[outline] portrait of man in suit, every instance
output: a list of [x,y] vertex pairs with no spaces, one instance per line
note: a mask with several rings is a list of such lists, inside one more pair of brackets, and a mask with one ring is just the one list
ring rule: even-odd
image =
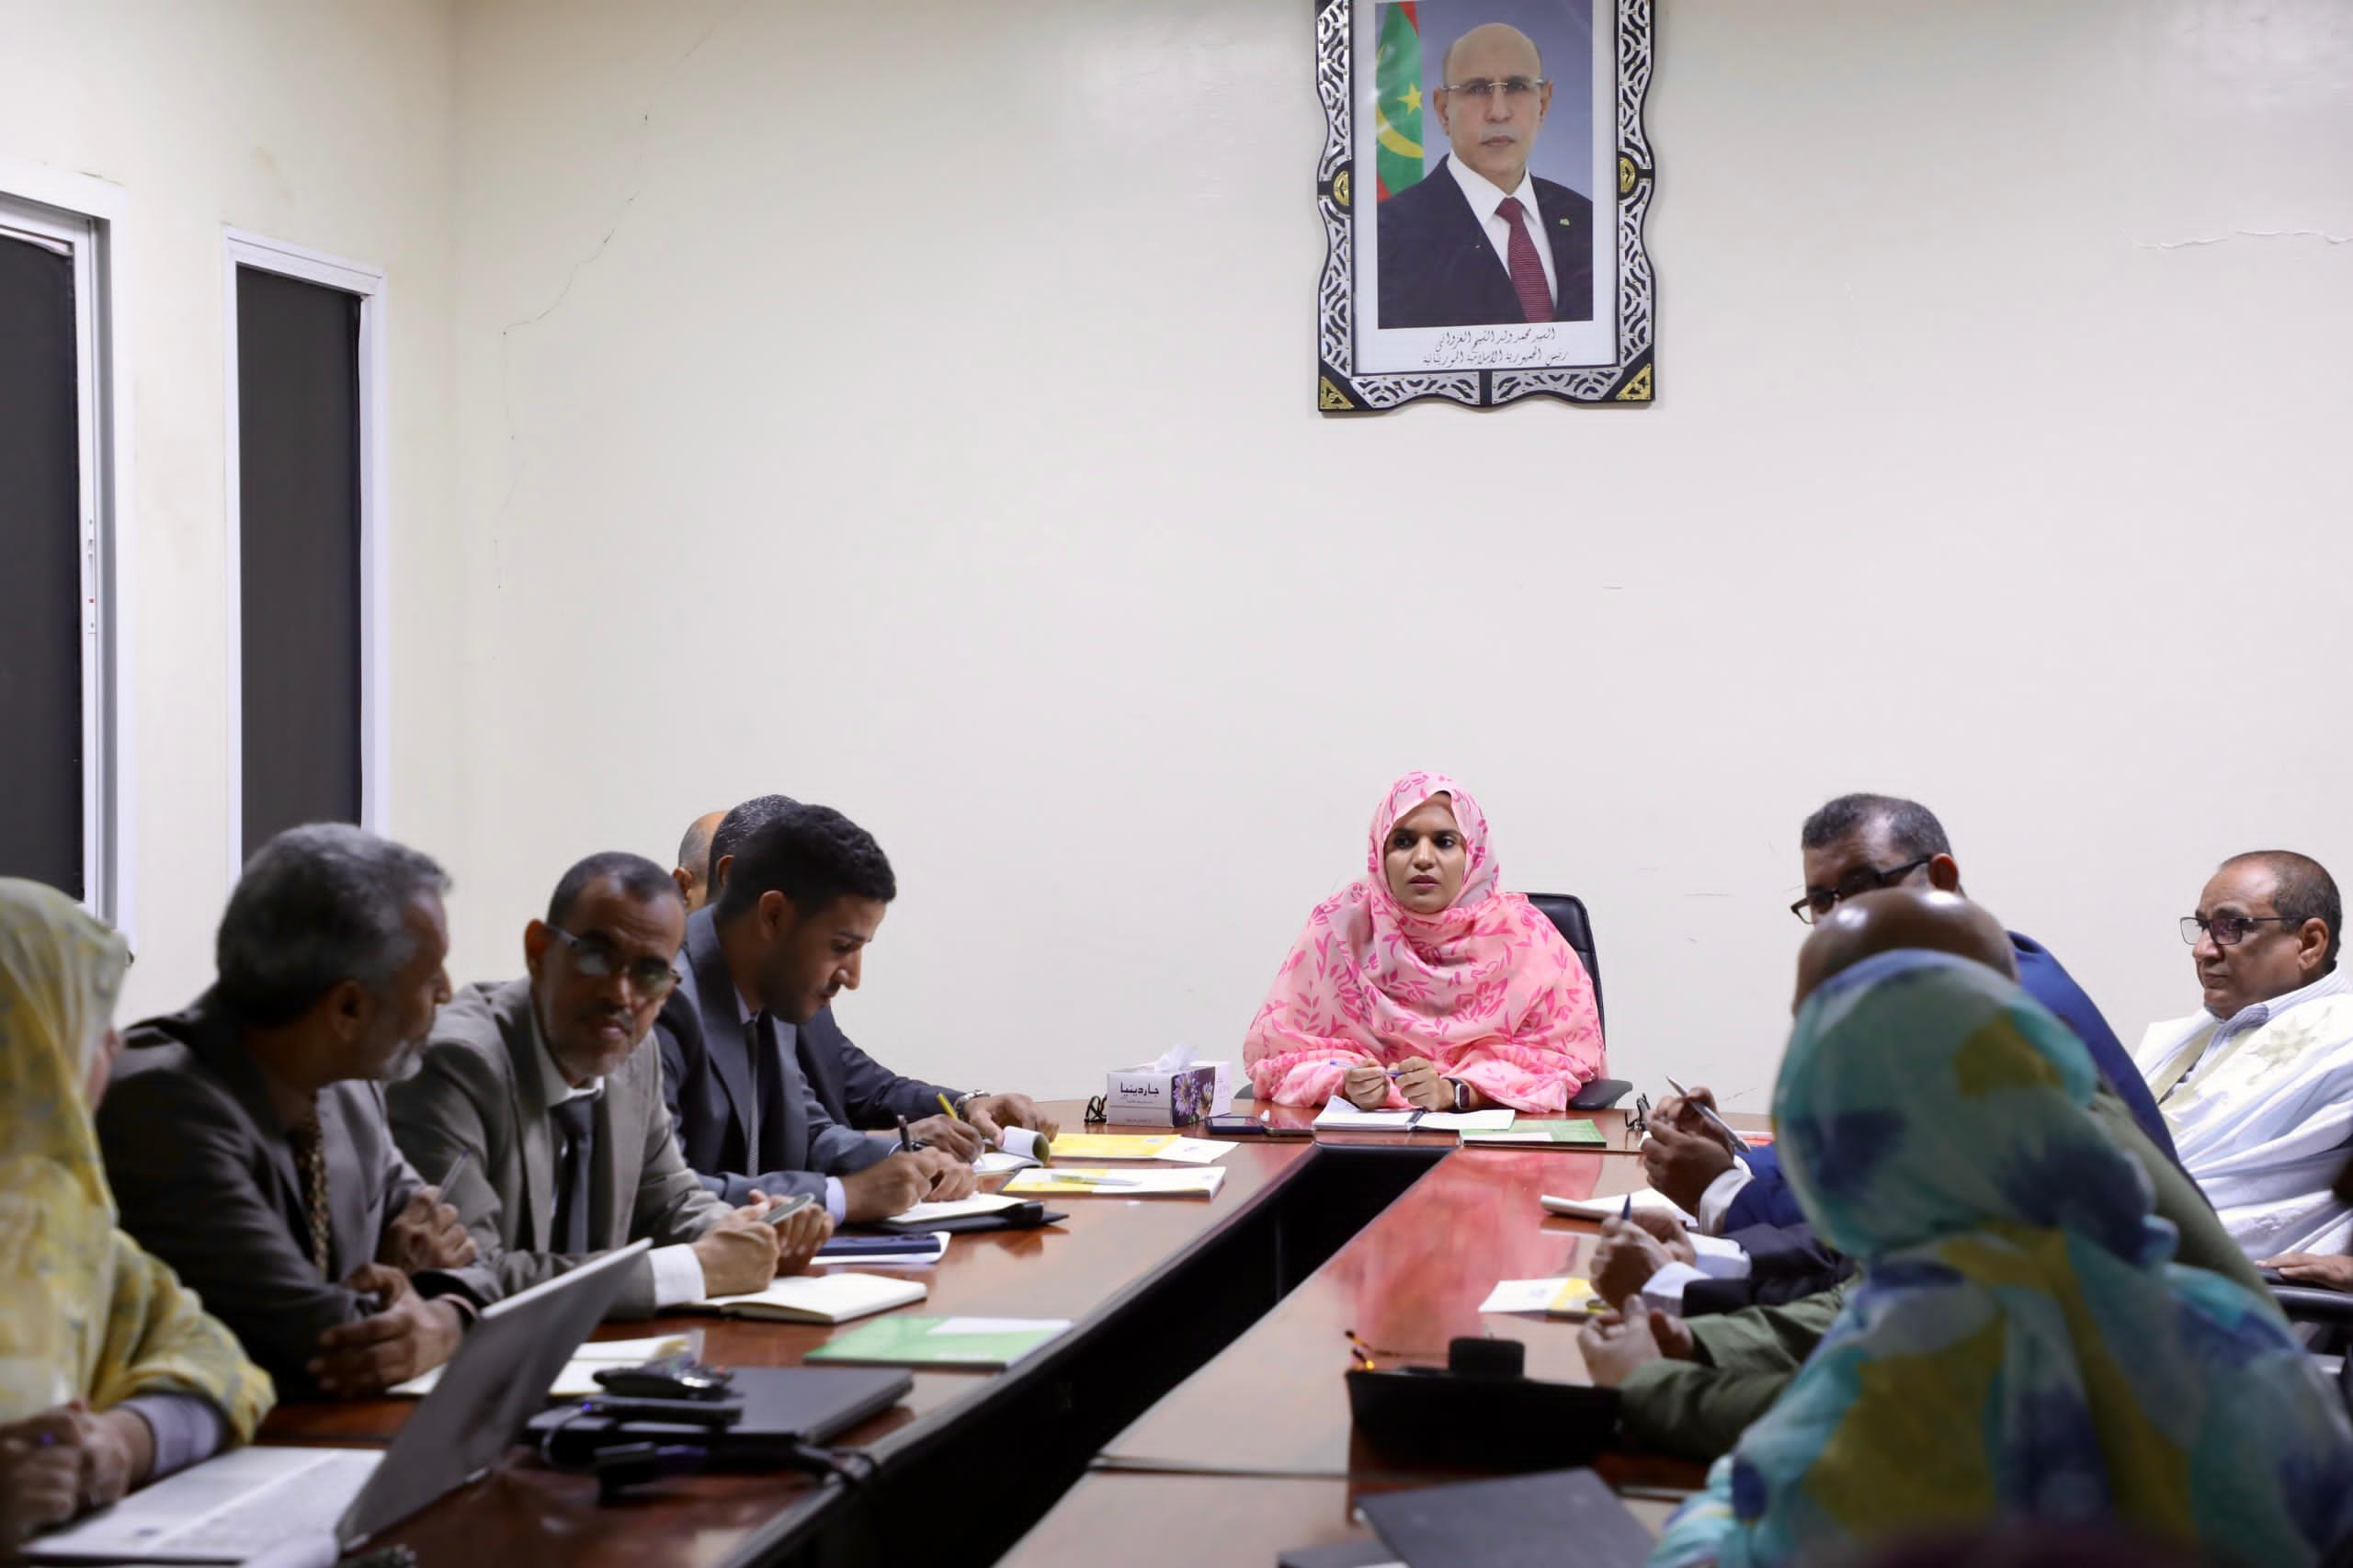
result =
[[[1537,43],[1517,25],[1490,20],[1469,28],[1447,42],[1423,118],[1420,83],[1407,83],[1404,100],[1426,132],[1432,119],[1447,140],[1449,153],[1425,173],[1415,161],[1404,166],[1415,178],[1392,189],[1392,157],[1383,153],[1376,222],[1378,270],[1377,324],[1381,330],[1592,321],[1595,216],[1589,197],[1530,170],[1556,93]],[[1384,34],[1381,68],[1385,112],[1393,52]],[[1422,58],[1417,30],[1410,42],[1416,67]]]

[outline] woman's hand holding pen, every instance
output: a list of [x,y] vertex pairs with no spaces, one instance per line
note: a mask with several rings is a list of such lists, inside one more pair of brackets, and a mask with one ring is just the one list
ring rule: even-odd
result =
[[1382,1108],[1388,1102],[1392,1080],[1388,1071],[1377,1065],[1350,1065],[1346,1068],[1339,1092],[1351,1104],[1361,1109],[1370,1110]]

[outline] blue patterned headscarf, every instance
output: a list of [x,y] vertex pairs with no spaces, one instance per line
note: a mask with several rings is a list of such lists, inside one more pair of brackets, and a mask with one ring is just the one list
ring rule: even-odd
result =
[[1864,1262],[1864,1281],[1778,1404],[1711,1473],[1710,1489],[1676,1515],[1653,1563],[1792,1563],[1836,1546],[2002,1517],[2109,1525],[2233,1562],[2307,1563],[2353,1530],[2353,1429],[2305,1353],[2247,1291],[2219,1275],[2173,1265],[2174,1231],[2153,1217],[2146,1178],[2086,1113],[2097,1077],[2082,1042],[2013,983],[1984,966],[1945,954],[1900,950],[1864,960],[1821,985],[1800,1013],[1773,1102],[1782,1165],[1818,1234]]

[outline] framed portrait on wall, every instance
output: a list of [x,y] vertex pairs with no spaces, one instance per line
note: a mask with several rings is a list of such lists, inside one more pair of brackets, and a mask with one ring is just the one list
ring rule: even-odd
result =
[[1641,114],[1651,66],[1651,0],[1316,0],[1317,87],[1327,124],[1316,184],[1327,249],[1319,291],[1318,408],[1333,414],[1382,411],[1420,398],[1490,406],[1537,396],[1588,403],[1646,403],[1654,398],[1653,277],[1642,236],[1654,176]]

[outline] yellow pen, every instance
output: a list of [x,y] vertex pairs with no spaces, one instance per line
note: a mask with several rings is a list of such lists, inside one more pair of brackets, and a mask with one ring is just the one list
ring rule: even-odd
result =
[[[948,1096],[943,1092],[935,1095],[943,1110],[950,1119],[961,1122],[964,1119]],[[997,1146],[983,1138],[983,1148],[992,1148]]]

